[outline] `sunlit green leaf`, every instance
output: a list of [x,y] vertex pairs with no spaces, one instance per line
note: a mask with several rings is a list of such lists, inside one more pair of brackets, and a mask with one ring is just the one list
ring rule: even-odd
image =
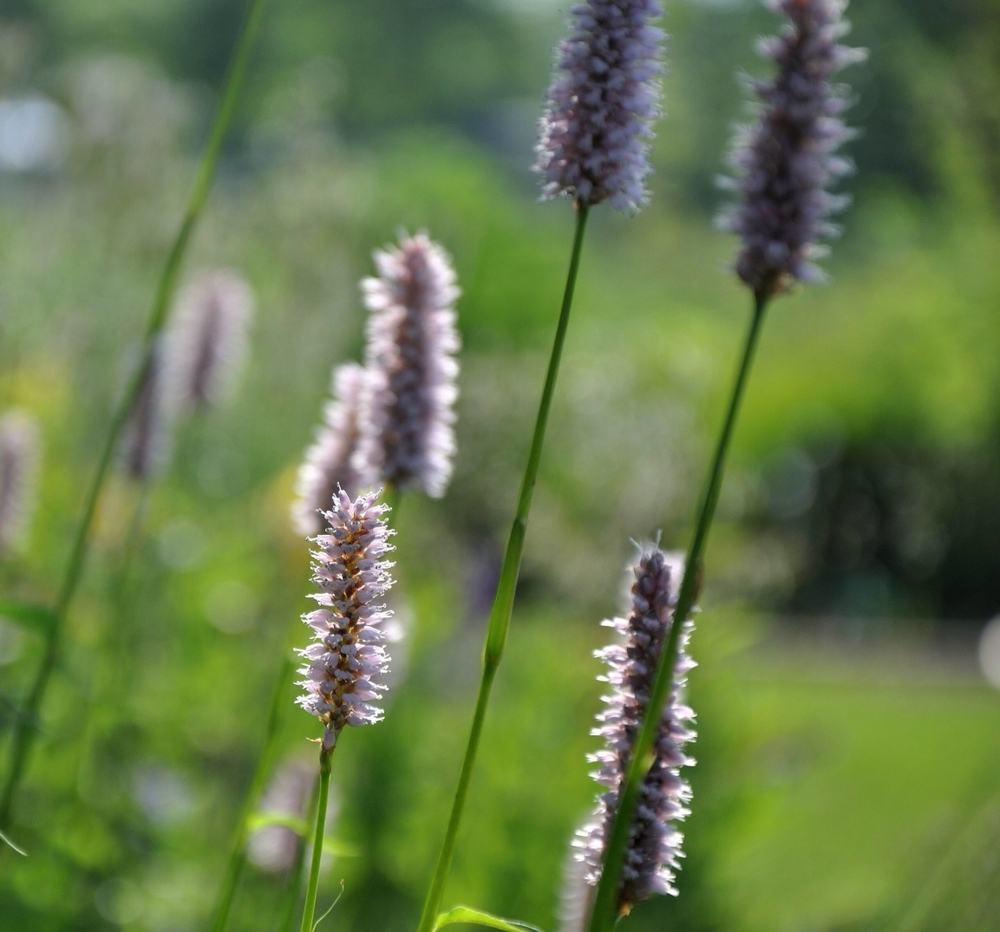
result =
[[27,631],[43,635],[50,631],[55,622],[55,614],[50,607],[36,604],[15,602],[0,602],[0,620],[8,621]]
[[274,826],[287,828],[303,838],[309,831],[305,820],[299,817],[277,813],[255,813],[248,821],[248,828],[252,831]]
[[[248,827],[251,832],[270,827],[282,827],[290,830],[300,837],[309,837],[312,828],[302,818],[286,814],[274,813],[256,813],[248,820]],[[350,858],[359,856],[358,850],[352,846],[334,839],[324,837],[323,844],[323,852],[339,858]]]
[[20,855],[27,857],[27,853],[16,844],[6,835],[0,830],[0,842],[3,842]]
[[478,925],[507,932],[542,932],[537,927],[517,921],[500,918],[485,912],[465,907],[456,907],[450,911],[439,915],[434,927],[435,931],[445,926],[460,923]]

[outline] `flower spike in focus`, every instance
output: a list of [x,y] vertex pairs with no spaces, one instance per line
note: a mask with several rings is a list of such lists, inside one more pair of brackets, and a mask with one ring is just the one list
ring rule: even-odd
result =
[[580,205],[594,205],[606,200],[618,211],[635,212],[648,201],[645,181],[651,170],[648,161],[648,141],[654,136],[650,124],[660,116],[660,94],[657,79],[663,68],[660,62],[664,33],[650,22],[662,15],[658,0],[586,0],[571,9],[571,36],[558,45],[556,68],[541,129],[536,170],[543,175],[543,199],[568,194]]
[[317,716],[325,726],[322,742],[325,751],[332,750],[343,727],[377,723],[382,717],[382,711],[375,703],[385,691],[376,678],[387,671],[389,658],[383,645],[386,639],[384,627],[393,614],[379,601],[394,583],[389,571],[393,564],[381,558],[394,548],[388,542],[390,531],[384,517],[389,507],[376,503],[378,493],[367,493],[352,501],[347,493],[340,489],[323,515],[329,527],[315,539],[313,578],[323,591],[313,596],[321,607],[301,617],[314,633],[315,643],[298,653],[307,661],[299,670],[306,693],[296,701],[309,713]]

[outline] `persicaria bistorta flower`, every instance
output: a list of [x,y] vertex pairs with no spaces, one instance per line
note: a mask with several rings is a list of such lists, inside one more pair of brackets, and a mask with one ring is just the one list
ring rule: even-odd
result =
[[356,495],[365,482],[353,463],[359,435],[359,415],[367,381],[366,369],[355,363],[348,363],[338,367],[333,373],[331,389],[332,397],[324,408],[322,424],[299,469],[296,487],[297,496],[292,511],[293,520],[298,531],[305,536],[316,534],[322,529],[320,512],[326,509],[340,487],[350,495]]
[[31,515],[39,454],[39,431],[34,419],[20,410],[11,410],[0,417],[0,556],[13,549],[23,541]]
[[366,366],[369,381],[355,466],[370,486],[381,482],[401,490],[419,490],[432,497],[442,497],[450,480],[455,446],[454,435],[458,339],[454,304],[460,293],[450,258],[443,248],[422,233],[412,237],[402,236],[398,247],[375,251],[374,258],[379,274],[361,282],[366,306],[370,313],[367,334]]
[[542,121],[536,169],[543,175],[543,198],[569,194],[578,204],[593,205],[608,199],[613,208],[626,212],[635,211],[647,201],[645,182],[651,170],[648,161],[648,141],[654,136],[650,125],[660,114],[660,96],[657,78],[662,69],[660,62],[664,33],[650,22],[662,14],[658,0],[588,0],[571,9],[571,36],[560,43],[557,50],[556,74],[550,87],[548,107]]
[[167,463],[172,444],[175,421],[175,407],[167,383],[165,343],[159,338],[154,345],[144,372],[141,385],[130,410],[122,439],[122,466],[129,477],[138,482],[148,482],[156,477]]
[[[632,571],[631,610],[627,618],[616,618],[603,623],[620,633],[623,640],[596,653],[609,670],[602,678],[611,688],[593,734],[605,739],[605,747],[590,758],[600,766],[593,777],[605,787],[592,820],[575,834],[576,859],[584,864],[584,882],[594,888],[600,881],[605,851],[634,746],[648,705],[659,658],[674,623],[681,623],[679,650],[671,689],[661,717],[653,764],[644,779],[622,867],[618,899],[619,914],[627,914],[634,904],[656,894],[676,894],[673,882],[682,854],[682,836],[674,824],[688,815],[689,786],[679,774],[679,768],[695,763],[682,749],[695,736],[690,727],[695,714],[681,700],[688,672],[694,665],[685,652],[692,622],[678,622],[673,614],[682,573],[681,563],[654,547],[644,551]],[[564,905],[578,917],[581,903],[589,899],[577,890]]]
[[736,274],[762,299],[786,291],[793,281],[820,280],[822,274],[812,261],[828,251],[818,241],[837,232],[827,218],[845,206],[849,198],[828,193],[826,186],[852,170],[851,162],[834,154],[839,145],[853,135],[840,118],[848,103],[841,88],[830,80],[842,67],[865,58],[865,51],[840,45],[836,42],[849,28],[841,18],[847,0],[769,0],[768,6],[786,15],[790,23],[781,36],[761,42],[761,52],[776,64],[779,72],[772,82],[754,82],[752,86],[762,103],[756,126],[741,129],[731,162],[739,178],[730,184],[742,195],[741,203],[721,219],[722,227],[742,237],[743,244],[736,263]]
[[171,390],[176,392],[179,405],[189,411],[203,410],[220,403],[231,387],[246,356],[247,332],[253,312],[254,300],[252,290],[242,275],[231,269],[219,269],[204,272],[194,279],[180,295],[171,327],[169,355],[173,372]]
[[317,716],[325,726],[322,742],[325,751],[333,748],[343,727],[375,723],[382,718],[382,710],[374,703],[385,691],[376,678],[387,671],[389,658],[383,645],[386,639],[384,628],[393,614],[379,601],[394,583],[389,571],[393,564],[382,558],[394,548],[387,540],[391,532],[385,520],[388,506],[377,503],[377,493],[368,493],[353,500],[341,489],[323,515],[329,527],[315,539],[313,579],[323,591],[312,596],[321,607],[301,617],[314,633],[315,643],[298,653],[307,661],[300,671],[305,694],[296,701],[308,712]]

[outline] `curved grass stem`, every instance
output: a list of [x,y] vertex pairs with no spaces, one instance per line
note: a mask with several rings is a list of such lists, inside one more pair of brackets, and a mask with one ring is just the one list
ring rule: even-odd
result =
[[503,560],[500,578],[491,612],[483,659],[483,669],[476,706],[447,828],[419,924],[418,932],[431,932],[436,921],[453,857],[455,844],[474,767],[493,684],[506,644],[532,500],[572,305],[589,208],[582,204],[577,207],[575,232],[560,314],[513,522]]
[[26,714],[19,722],[14,736],[9,766],[0,800],[0,827],[7,826],[17,790],[27,765],[36,734],[35,722],[60,654],[66,618],[81,579],[90,542],[90,533],[105,479],[117,446],[118,439],[150,368],[158,337],[163,329],[186,251],[205,206],[217,166],[223,143],[233,115],[248,65],[250,52],[262,19],[267,0],[251,0],[251,6],[228,68],[220,105],[189,198],[182,222],[161,273],[145,332],[140,363],[114,413],[85,502],[83,514],[71,547],[69,558],[54,608],[54,620],[48,632],[41,661],[24,706]]
[[652,763],[653,746],[664,706],[669,694],[677,661],[683,620],[689,617],[700,588],[703,571],[703,556],[719,497],[729,448],[754,357],[765,314],[767,299],[759,295],[755,299],[752,318],[745,342],[727,412],[717,443],[697,516],[695,529],[686,557],[684,573],[669,635],[660,658],[650,698],[632,754],[626,778],[620,792],[619,803],[607,844],[603,869],[588,927],[588,932],[611,932],[618,920],[617,903],[622,864],[636,807],[644,778]]

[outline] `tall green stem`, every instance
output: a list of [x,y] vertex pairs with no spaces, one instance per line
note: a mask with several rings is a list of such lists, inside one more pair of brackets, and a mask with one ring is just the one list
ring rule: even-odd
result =
[[300,932],[312,932],[315,920],[315,910],[318,892],[318,885],[328,802],[333,749],[328,750],[322,748],[320,754],[320,779],[310,871]]
[[669,635],[660,658],[649,701],[632,755],[607,845],[602,873],[587,932],[610,932],[617,921],[617,902],[622,863],[643,780],[653,761],[653,747],[664,707],[672,687],[679,650],[682,621],[689,617],[700,588],[703,571],[702,559],[718,501],[729,447],[755,354],[768,299],[757,294],[749,328],[725,420],[717,444],[698,512],[694,534],[687,553],[684,573]]
[[25,714],[19,721],[14,737],[10,765],[0,801],[0,828],[7,825],[15,795],[27,764],[36,733],[35,722],[62,645],[66,618],[79,584],[89,547],[91,529],[105,479],[121,432],[143,384],[174,293],[182,262],[208,197],[224,139],[228,130],[247,68],[251,48],[262,19],[267,0],[251,0],[251,6],[228,69],[220,105],[189,198],[184,217],[161,274],[145,333],[141,360],[114,414],[85,503],[83,515],[73,541],[67,566],[54,608],[53,622],[48,632],[41,662],[24,706]]
[[[295,854],[286,885],[284,897],[285,903],[283,918],[277,932],[292,932],[298,904],[308,840],[308,829],[298,841]],[[319,787],[319,780],[313,786],[308,803],[306,814],[306,826],[315,823],[315,814],[318,803]]]
[[456,840],[475,763],[482,730],[494,680],[505,649],[531,505],[573,300],[589,208],[582,204],[577,207],[575,234],[561,309],[516,510],[503,561],[500,578],[491,612],[483,659],[483,671],[473,720],[446,832],[419,924],[419,932],[431,932],[440,909],[445,884],[449,875]]

